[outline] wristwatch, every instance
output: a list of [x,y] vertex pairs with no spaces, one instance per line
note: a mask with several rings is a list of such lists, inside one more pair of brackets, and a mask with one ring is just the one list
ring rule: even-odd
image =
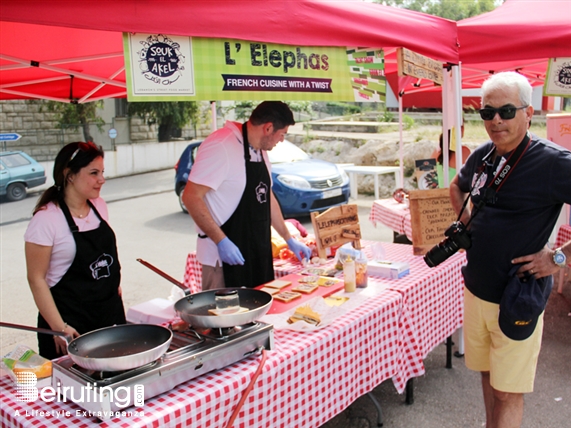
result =
[[566,266],[567,259],[565,254],[560,247],[560,248],[555,249],[553,255],[553,262],[558,266],[562,268]]

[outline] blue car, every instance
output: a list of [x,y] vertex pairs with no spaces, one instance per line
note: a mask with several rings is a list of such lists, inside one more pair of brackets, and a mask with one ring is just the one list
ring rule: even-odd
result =
[[10,201],[17,201],[26,198],[27,194],[26,188],[31,188],[43,185],[46,181],[45,171],[44,167],[24,152],[18,151],[0,152],[0,196],[5,196]]
[[[331,207],[348,203],[350,192],[349,178],[346,173],[333,163],[322,160],[313,159],[306,153],[295,145],[288,141],[282,141],[268,153],[272,168],[273,191],[281,207],[284,217],[296,217],[305,216],[314,211],[323,211]],[[182,210],[187,212],[181,199],[183,190],[185,186],[197,152],[201,142],[195,142],[188,145],[182,154],[175,168],[175,189]]]

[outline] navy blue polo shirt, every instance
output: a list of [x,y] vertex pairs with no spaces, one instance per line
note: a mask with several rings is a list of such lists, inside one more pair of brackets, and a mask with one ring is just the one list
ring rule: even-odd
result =
[[[473,218],[470,228],[473,246],[466,252],[468,263],[463,269],[463,273],[466,287],[476,296],[486,301],[499,303],[505,287],[513,258],[539,252],[546,244],[560,213],[563,203],[571,203],[571,152],[547,140],[532,136],[531,145],[498,191],[494,202],[486,204]],[[460,189],[467,194],[472,189],[472,201],[475,205],[481,200],[483,193],[482,185],[488,186],[499,169],[499,164],[509,157],[509,153],[497,158],[494,165],[487,161],[478,183],[474,183],[484,163],[483,158],[494,148],[493,143],[490,141],[475,149],[458,175]]]

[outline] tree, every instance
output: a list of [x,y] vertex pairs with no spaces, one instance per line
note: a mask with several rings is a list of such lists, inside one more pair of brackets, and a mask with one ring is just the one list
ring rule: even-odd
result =
[[[226,114],[230,111],[234,109],[236,119],[240,121],[244,121],[248,120],[252,112],[257,106],[262,101],[239,101],[234,103],[234,104],[223,109],[223,113]],[[313,112],[312,106],[312,102],[308,101],[285,101],[285,102],[293,112],[304,113],[311,115]]]
[[95,124],[101,130],[104,123],[103,119],[97,116],[97,109],[103,106],[103,101],[84,103],[65,103],[54,101],[47,101],[46,106],[48,111],[56,113],[57,128],[63,129],[67,128],[76,129],[81,127],[83,132],[85,142],[94,141],[90,133],[89,124]]
[[376,3],[417,11],[452,20],[457,21],[484,13],[495,9],[504,0],[375,0]]
[[180,102],[135,102],[129,103],[128,112],[132,115],[137,115],[145,119],[148,124],[158,123],[159,127],[159,133],[158,138],[159,142],[165,141],[169,141],[174,137],[179,136],[179,129],[192,122],[196,122],[199,114],[199,107],[197,103],[192,101],[182,101]]

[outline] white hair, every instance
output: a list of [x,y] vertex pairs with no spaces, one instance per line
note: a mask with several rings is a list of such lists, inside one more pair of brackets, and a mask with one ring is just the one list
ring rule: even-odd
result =
[[486,80],[482,85],[482,97],[481,102],[483,108],[483,99],[491,92],[498,89],[506,89],[516,87],[518,90],[521,105],[527,106],[531,105],[532,95],[532,87],[527,78],[519,73],[512,71],[502,72],[493,75]]

